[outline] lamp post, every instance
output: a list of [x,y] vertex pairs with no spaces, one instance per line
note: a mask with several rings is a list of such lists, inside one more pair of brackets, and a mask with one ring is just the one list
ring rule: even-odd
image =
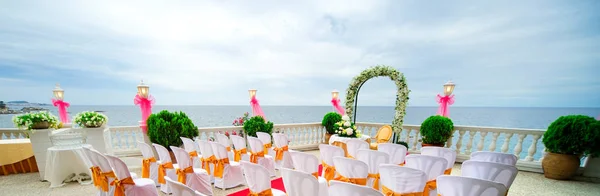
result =
[[343,107],[340,106],[339,93],[338,91],[334,89],[331,94],[332,94],[332,99],[331,101],[335,111],[341,115],[344,115],[345,111],[344,111]]
[[143,79],[137,87],[138,92],[134,99],[134,104],[136,105],[140,105],[141,112],[142,116],[140,123],[140,127],[144,133],[147,133],[147,126],[146,121],[150,114],[152,113],[151,109],[153,102],[154,104],[154,99],[149,93],[149,86],[145,84],[144,85]]
[[60,86],[58,82],[53,90],[54,97],[52,100],[52,104],[56,107],[58,108],[59,116],[62,123],[65,124],[69,123],[69,121],[67,113],[67,109],[70,105],[70,104],[64,101],[64,91]]
[[438,94],[437,97],[437,101],[440,105],[437,114],[442,116],[449,117],[449,112],[448,107],[454,103],[454,95],[452,95],[452,93],[455,87],[455,84],[451,81],[449,81],[443,85],[444,89],[444,96],[442,96]]

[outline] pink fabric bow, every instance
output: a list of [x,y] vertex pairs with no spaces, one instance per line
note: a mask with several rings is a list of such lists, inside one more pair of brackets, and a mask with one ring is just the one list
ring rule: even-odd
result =
[[257,99],[253,96],[250,103],[251,103],[252,110],[254,115],[256,116],[260,116],[264,118],[266,122],[266,120],[265,116],[261,108]]
[[[140,105],[142,116],[142,122],[145,124],[146,121],[149,116],[152,112],[151,108],[153,107],[150,105],[154,104],[155,100],[154,99],[150,94],[148,97],[149,98],[144,98],[139,95],[136,95],[134,99],[134,104],[136,105]],[[144,133],[146,133],[146,131],[144,128]]]
[[62,123],[67,123],[69,122],[68,115],[66,109],[66,108],[70,107],[70,105],[69,103],[62,100],[52,99],[52,104],[56,107],[58,107],[59,116]]
[[340,100],[338,99],[332,99],[331,101],[333,105],[337,112],[338,113],[341,115],[344,115],[345,111],[343,107],[340,104]]
[[437,114],[440,115],[447,117],[449,117],[449,115],[448,106],[453,104],[454,102],[454,95],[444,96],[442,96],[438,94],[437,97],[437,101],[440,105]]

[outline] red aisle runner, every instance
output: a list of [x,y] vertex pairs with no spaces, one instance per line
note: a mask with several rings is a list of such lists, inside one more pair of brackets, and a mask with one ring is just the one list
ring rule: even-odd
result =
[[[271,181],[271,188],[280,190],[286,193],[282,178],[280,177]],[[248,196],[250,193],[249,188],[242,190],[235,193],[230,194],[227,196]],[[319,165],[319,175],[321,175],[322,171],[322,165]]]

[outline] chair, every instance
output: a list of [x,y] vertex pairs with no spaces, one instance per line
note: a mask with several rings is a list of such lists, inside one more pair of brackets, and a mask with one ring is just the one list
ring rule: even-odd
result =
[[271,182],[270,177],[271,175],[267,169],[261,165],[255,164],[250,162],[242,161],[241,165],[243,169],[246,182],[246,184],[250,190],[251,194],[262,195],[270,195],[269,193],[275,196],[283,196],[287,195],[283,191],[276,189],[271,188]]
[[385,164],[380,166],[379,170],[381,177],[380,183],[382,191],[385,195],[409,195],[413,192],[415,196],[423,192],[425,185],[427,181],[427,177],[426,173],[420,170],[407,167],[403,167],[393,164]]
[[427,174],[428,180],[425,187],[423,192],[425,196],[430,195],[436,195],[436,178],[439,176],[444,174],[445,169],[447,166],[447,160],[443,158],[434,156],[424,155],[407,155],[406,158],[406,162],[405,167],[421,170]]
[[438,188],[438,193],[443,196],[504,196],[507,190],[504,185],[499,183],[485,180],[467,177],[458,176],[442,175],[437,178]]
[[240,136],[236,135],[231,135],[230,138],[233,144],[235,149],[234,152],[234,161],[238,162],[242,160],[247,161],[249,161],[250,155],[249,151],[248,153],[246,142],[244,138]]
[[174,154],[178,164],[179,169],[176,169],[177,177],[178,181],[203,194],[212,195],[212,188],[209,175],[208,175],[207,171],[200,168],[193,168],[191,162],[190,157],[187,151],[181,148],[170,146]]
[[392,128],[390,125],[385,125],[380,128],[375,136],[376,137],[370,138],[373,139],[377,142],[375,143],[370,143],[370,149],[375,150],[377,150],[379,144],[388,143],[391,138],[393,133]]
[[294,168],[292,161],[293,163],[293,161],[289,153],[288,146],[288,139],[286,135],[281,133],[273,133],[273,138],[275,146],[274,148],[275,154],[275,158],[276,168]]
[[322,161],[322,166],[323,168],[322,177],[329,181],[335,178],[336,173],[336,169],[335,164],[333,160],[333,157],[344,157],[345,153],[343,149],[339,147],[331,145],[324,144],[320,144],[319,147],[320,154]]
[[156,186],[152,180],[145,178],[141,178],[133,179],[125,163],[117,157],[106,155],[106,158],[113,169],[116,179],[109,184],[115,184],[115,195],[118,195],[119,192],[124,193],[120,195],[135,196],[151,196],[153,195],[158,196]]
[[217,159],[215,154],[213,151],[211,143],[211,142],[208,141],[199,140],[195,141],[197,142],[201,152],[200,160],[201,164],[201,168],[202,168],[207,171],[207,172],[211,179],[211,182],[214,182],[214,167],[215,169]]
[[231,160],[234,160],[234,154],[230,146],[230,141],[229,137],[225,135],[220,133],[216,133],[217,143],[219,143],[225,146],[227,150],[228,154],[228,158]]
[[210,144],[217,161],[217,165],[215,167],[214,171],[215,181],[214,183],[216,188],[221,188],[224,190],[227,188],[235,187],[244,183],[242,167],[240,166],[239,162],[229,161],[228,152],[225,146],[219,143],[211,142]]
[[518,171],[516,167],[511,165],[503,164],[500,163],[486,162],[469,160],[462,163],[461,170],[461,175],[465,177],[469,177],[487,180],[500,183],[504,185],[508,191],[510,188],[517,175]]
[[357,153],[359,149],[369,149],[369,145],[367,142],[360,140],[353,139],[346,142],[346,144],[348,153],[348,157],[351,158],[355,159]]
[[314,176],[317,180],[319,184],[319,195],[328,195],[328,184],[325,178],[318,175],[318,164],[319,166],[318,158],[314,155],[307,153],[293,151],[295,152],[288,152],[293,160],[293,165],[296,170],[308,173]]
[[[319,191],[319,184],[317,180],[312,174],[301,171],[288,169],[287,168],[283,168],[280,170],[282,177],[287,196],[308,196],[306,195],[315,196],[320,196]],[[326,196],[328,195],[321,195]]]
[[[89,150],[90,154],[96,162],[98,165],[100,169],[98,176],[97,175],[99,189],[102,189],[103,192],[106,192],[106,196],[113,196],[115,191],[115,185],[110,183],[115,180],[116,176],[111,165],[106,157],[100,153],[94,150]],[[134,179],[136,180],[137,176],[135,173],[129,172],[130,176]]]
[[248,137],[248,142],[251,148],[251,153],[250,162],[252,162],[261,165],[267,169],[271,175],[271,176],[275,176],[276,175],[275,170],[275,163],[273,157],[269,155],[265,155],[264,152],[264,147],[262,142],[260,139],[253,137]]
[[367,185],[372,187],[377,190],[380,190],[380,173],[379,169],[380,165],[389,163],[389,155],[385,153],[367,149],[359,149],[357,155],[356,159],[368,164],[368,178]]
[[181,141],[182,140],[185,151],[188,152],[188,153],[191,158],[193,165],[194,168],[200,168],[201,166],[199,155],[199,151],[197,146],[195,142],[191,139],[184,137],[180,137]]
[[159,160],[157,161],[158,167],[158,181],[160,185],[160,189],[163,193],[170,194],[171,192],[169,185],[166,182],[164,177],[168,177],[172,179],[177,179],[176,170],[177,169],[179,168],[178,164],[173,164],[169,151],[163,146],[158,144],[151,144],[154,146],[159,157]]
[[378,145],[378,151],[387,153],[389,155],[390,159],[390,164],[400,165],[404,165],[406,154],[407,156],[407,149],[405,146],[397,144],[389,143],[383,143]]
[[422,147],[421,150],[421,154],[423,155],[427,155],[441,157],[447,160],[447,165],[443,174],[450,175],[456,159],[456,151],[453,150],[449,148],[437,147],[433,147],[429,146],[431,147]]
[[[355,184],[365,186],[367,185],[368,169],[368,165],[364,162],[359,160],[343,157],[333,157],[333,161],[336,167],[336,171],[338,172],[339,176],[334,179],[335,180],[352,183]],[[331,195],[331,189],[330,192]]]
[[95,155],[90,148],[86,147],[83,147],[84,155],[89,159],[92,164],[90,168],[91,172],[92,181],[94,185],[98,190],[98,193],[95,195],[102,196],[106,196],[108,195],[108,191],[109,190],[105,191],[99,186],[100,182],[100,176],[101,170],[99,166],[99,164]]
[[183,184],[168,177],[165,177],[166,182],[167,180],[167,184],[172,190],[172,196],[205,196],[205,195],[200,193],[200,192],[194,190],[184,184]]
[[469,160],[477,161],[492,162],[506,164],[514,166],[516,166],[518,159],[516,155],[512,154],[497,152],[482,151],[478,151],[472,153]]
[[371,188],[372,187],[367,187],[344,182],[337,181],[333,180],[335,181],[330,181],[330,185],[329,196],[382,196],[384,195],[380,192]]
[[138,142],[138,147],[140,148],[142,155],[143,158],[142,163],[142,178],[148,178],[154,181],[157,186],[159,186],[158,179],[158,165],[151,146],[143,142]]
[[275,157],[275,153],[272,147],[272,138],[270,134],[262,132],[256,132],[257,138],[261,140],[265,148],[264,147],[264,151],[265,155],[269,155]]

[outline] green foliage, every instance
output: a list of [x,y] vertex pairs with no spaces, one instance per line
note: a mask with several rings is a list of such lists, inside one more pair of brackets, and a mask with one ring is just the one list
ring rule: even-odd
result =
[[78,113],[75,117],[73,122],[80,126],[81,127],[94,127],[101,126],[107,122],[108,118],[103,114],[97,112],[91,111],[83,111],[85,112]]
[[422,143],[433,144],[437,145],[446,143],[451,136],[454,129],[452,120],[448,118],[443,116],[435,115],[428,118],[421,124],[420,133],[423,139]]
[[245,121],[243,127],[245,132],[248,136],[257,137],[256,132],[262,132],[267,133],[271,135],[273,127],[273,123],[269,121],[265,122],[264,118],[260,116],[255,116],[248,119],[250,120]]
[[57,128],[59,124],[58,118],[50,113],[46,111],[42,111],[40,112],[32,112],[24,114],[18,115],[13,116],[12,120],[15,126],[21,129],[24,128],[27,130],[33,131],[33,127],[35,123],[48,122],[50,126],[50,128]]
[[188,117],[185,113],[181,112],[174,112],[172,113],[166,110],[164,110],[156,114],[152,114],[149,116],[147,121],[148,135],[152,143],[160,144],[170,150],[170,146],[181,146],[182,144],[180,137],[184,137],[192,139],[198,135],[198,129]]
[[326,129],[328,134],[335,134],[335,132],[334,125],[338,122],[342,120],[342,116],[339,114],[335,112],[329,112],[323,117],[322,124]]
[[593,154],[596,156],[600,155],[600,144],[598,144],[600,140],[600,123],[591,117],[582,115],[570,115],[566,116],[561,116],[549,126],[543,137],[543,142],[547,151],[554,153],[577,155],[588,155]]
[[408,149],[406,150],[410,149],[408,147],[408,143],[403,141],[397,141],[396,144],[399,144],[404,146]]

